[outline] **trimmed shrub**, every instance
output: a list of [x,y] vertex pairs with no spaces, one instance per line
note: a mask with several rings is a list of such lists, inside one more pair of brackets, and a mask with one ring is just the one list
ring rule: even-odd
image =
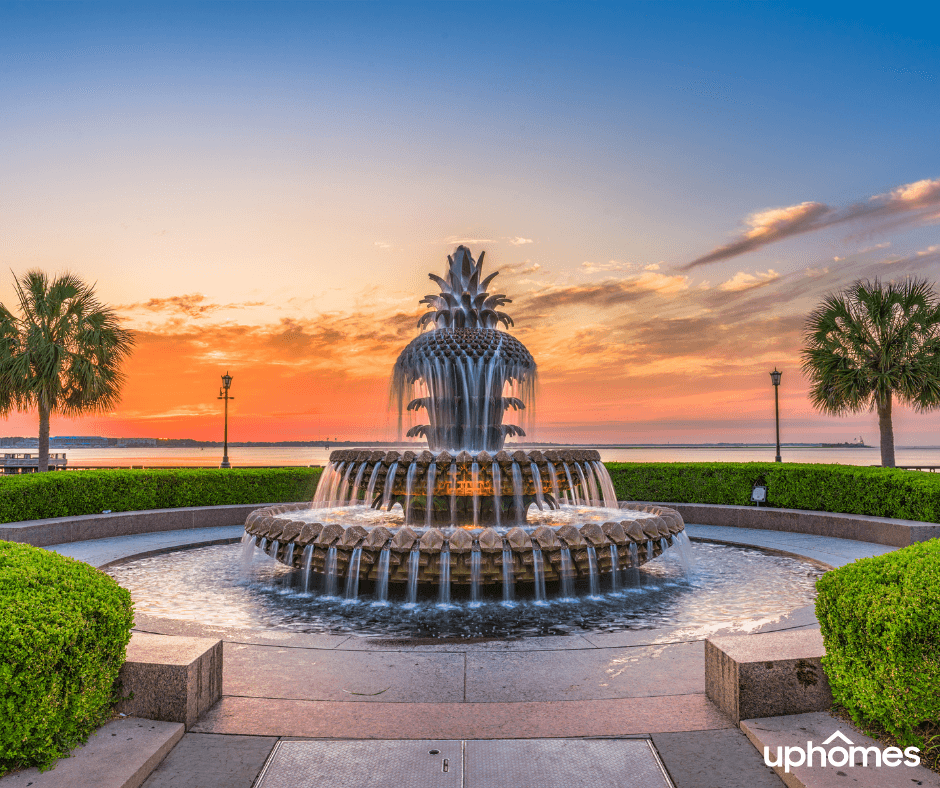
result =
[[886,517],[940,523],[940,474],[877,467],[791,463],[610,463],[606,464],[619,499],[623,500],[734,505],[753,505],[750,500],[752,488],[757,482],[768,486],[767,506]]
[[25,474],[0,477],[0,522],[8,522],[99,513],[106,509],[116,512],[198,506],[274,503],[312,500],[321,468],[223,469],[189,469],[151,469],[145,470],[111,469]]
[[860,560],[829,572],[817,581],[816,611],[827,651],[822,661],[836,702],[845,707],[856,722],[863,726],[870,721],[878,722],[903,745],[925,746],[917,729],[940,723],[940,540],[935,539],[880,556]]
[[108,575],[84,563],[26,545],[0,541],[0,772],[31,765],[47,767],[82,741],[107,717],[115,698],[115,682],[124,659],[133,621],[131,595]]

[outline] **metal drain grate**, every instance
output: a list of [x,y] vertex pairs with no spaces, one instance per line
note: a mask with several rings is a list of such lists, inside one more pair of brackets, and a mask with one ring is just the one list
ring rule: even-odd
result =
[[596,788],[603,785],[612,788],[672,788],[648,739],[599,740],[562,739],[467,741],[466,746],[466,788]]
[[281,741],[275,746],[254,788],[451,788],[593,788],[600,785],[616,788],[673,788],[650,741],[646,739],[531,739],[527,740],[414,741],[361,740],[355,741]]
[[410,741],[358,740],[354,741],[281,741],[275,746],[256,784],[256,788],[462,788],[462,743],[458,741]]

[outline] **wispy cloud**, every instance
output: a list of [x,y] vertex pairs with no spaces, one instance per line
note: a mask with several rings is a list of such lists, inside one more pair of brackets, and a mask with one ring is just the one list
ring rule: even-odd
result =
[[650,271],[638,275],[588,284],[558,285],[545,288],[516,300],[527,310],[542,311],[580,306],[591,306],[605,308],[618,306],[653,294],[670,295],[678,293],[688,288],[688,278],[680,275],[669,276]]
[[121,311],[128,311],[143,310],[156,313],[171,313],[182,314],[192,317],[201,317],[224,309],[238,309],[256,306],[263,306],[266,302],[246,302],[223,304],[208,302],[205,295],[198,293],[162,298],[152,298],[145,302],[120,305],[114,308]]
[[494,239],[486,238],[480,238],[458,235],[454,235],[444,239],[441,243],[447,245],[467,245],[489,243],[495,243]]
[[737,272],[732,278],[722,283],[718,289],[725,292],[738,292],[764,286],[780,278],[780,274],[776,271],[772,269],[768,269],[765,273],[758,272],[751,274],[741,271]]
[[909,223],[926,220],[933,221],[937,218],[933,213],[940,205],[940,178],[922,180],[900,186],[885,194],[876,195],[865,201],[840,209],[818,202],[805,202],[795,205],[756,212],[745,219],[746,228],[737,238],[682,266],[681,270],[690,270],[699,266],[735,257],[789,237],[819,230],[847,222],[864,221],[875,223],[893,219]]
[[532,263],[529,259],[525,261],[508,265],[501,266],[498,270],[502,273],[523,275],[535,273],[541,270],[541,265],[538,263]]
[[922,265],[928,263],[940,262],[940,245],[933,245],[923,250],[918,251],[905,257],[894,257],[888,258],[883,261],[885,264],[896,265],[908,265],[915,264]]
[[614,260],[611,260],[606,263],[596,263],[589,261],[582,262],[581,267],[586,273],[611,272],[624,271],[631,267],[631,263],[625,263]]
[[510,244],[515,245],[522,245],[534,243],[532,239],[521,237],[514,237],[508,239]]

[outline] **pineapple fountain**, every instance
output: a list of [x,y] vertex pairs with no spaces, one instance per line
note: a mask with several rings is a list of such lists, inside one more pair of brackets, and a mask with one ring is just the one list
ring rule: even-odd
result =
[[595,595],[603,578],[615,589],[622,574],[687,541],[681,516],[671,508],[619,504],[610,478],[596,450],[506,451],[506,438],[526,436],[521,424],[503,423],[509,411],[524,418],[531,410],[536,384],[536,362],[523,344],[506,331],[514,321],[498,309],[510,301],[503,295],[486,292],[497,271],[482,279],[483,252],[475,261],[467,247],[460,245],[449,259],[446,279],[430,274],[442,291],[421,300],[430,309],[417,323],[422,332],[400,353],[392,375],[392,396],[398,407],[400,429],[403,416],[425,412],[428,423],[412,426],[406,436],[426,439],[427,449],[419,452],[358,449],[334,451],[320,480],[312,503],[279,505],[256,510],[246,520],[245,548],[255,546],[301,573],[305,590],[317,583],[326,594],[335,595],[343,588],[351,600],[370,583],[378,601],[388,600],[390,586],[413,603],[420,587],[433,587],[441,602],[449,603],[453,586],[464,587],[476,601],[485,586],[501,586],[504,600],[511,600],[518,584],[531,588],[537,602],[546,599],[549,588],[565,598],[573,596],[576,580]]

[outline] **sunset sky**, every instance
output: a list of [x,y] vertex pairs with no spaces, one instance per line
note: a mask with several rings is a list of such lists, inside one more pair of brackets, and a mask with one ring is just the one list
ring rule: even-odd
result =
[[[34,267],[86,277],[137,333],[123,400],[113,413],[72,421],[54,417],[51,433],[221,439],[220,375],[232,373],[231,440],[394,439],[387,408],[389,375],[397,354],[415,335],[421,300],[458,242],[486,252],[485,271],[501,270],[493,286],[512,299],[513,334],[526,344],[539,364],[540,385],[535,440],[572,442],[774,441],[772,368],[782,369],[781,408],[784,441],[878,439],[875,415],[829,418],[812,411],[798,363],[803,322],[820,297],[859,278],[940,277],[940,27],[916,5],[720,3],[6,3],[0,3],[0,302],[14,307],[13,276]],[[896,410],[898,445],[940,445],[940,415]],[[36,415],[7,418],[0,435],[36,435]]]

